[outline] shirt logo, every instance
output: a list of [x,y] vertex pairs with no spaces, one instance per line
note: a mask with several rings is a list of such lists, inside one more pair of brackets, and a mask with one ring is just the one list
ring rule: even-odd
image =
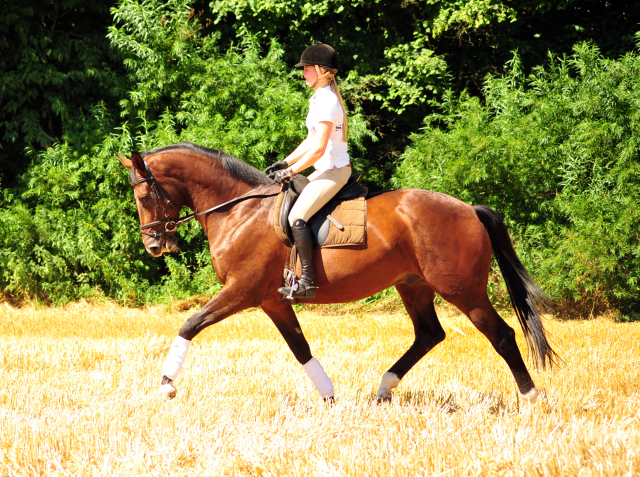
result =
[[341,125],[337,125],[335,129],[337,131],[341,131],[343,126],[342,123]]

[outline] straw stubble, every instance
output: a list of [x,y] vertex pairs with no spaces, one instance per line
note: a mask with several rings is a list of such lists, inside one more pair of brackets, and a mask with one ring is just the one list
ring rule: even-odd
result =
[[[620,324],[604,318],[585,321],[544,320],[553,344],[566,363],[556,369],[532,374],[543,394],[537,405],[527,406],[518,397],[515,383],[504,362],[465,317],[450,309],[439,309],[447,339],[426,356],[401,382],[390,404],[377,405],[374,398],[381,376],[410,345],[413,336],[410,322],[404,313],[322,313],[322,308],[299,312],[300,321],[314,353],[335,382],[337,401],[332,407],[323,403],[270,320],[260,310],[249,310],[208,329],[195,339],[179,380],[177,399],[163,404],[156,396],[162,365],[172,339],[189,313],[173,313],[164,308],[135,310],[106,305],[80,303],[61,308],[13,308],[0,304],[0,475],[194,475],[429,475],[457,476],[478,475],[635,475],[640,467],[639,395],[640,323]],[[507,321],[517,330],[520,348],[525,352],[521,334],[513,317]]]

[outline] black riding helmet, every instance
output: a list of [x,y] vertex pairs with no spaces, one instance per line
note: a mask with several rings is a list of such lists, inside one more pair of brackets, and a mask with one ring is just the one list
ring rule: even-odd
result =
[[300,62],[295,65],[295,67],[299,67],[308,65],[311,66],[317,65],[335,69],[339,69],[339,65],[337,55],[334,49],[329,45],[317,42],[306,49],[305,49],[300,58]]

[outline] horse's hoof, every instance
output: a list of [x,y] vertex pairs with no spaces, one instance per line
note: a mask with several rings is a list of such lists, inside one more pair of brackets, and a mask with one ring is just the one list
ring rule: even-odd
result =
[[386,393],[382,394],[379,394],[377,397],[377,402],[380,403],[384,403],[391,402],[392,398],[392,397],[391,393]]
[[162,385],[161,385],[158,391],[159,397],[160,395],[161,400],[166,401],[173,399],[176,395],[176,388],[171,384],[164,384]]
[[530,404],[534,404],[537,400],[539,393],[539,392],[535,387],[526,393],[522,394],[522,396],[527,403]]
[[377,394],[377,403],[390,402],[392,398],[391,391],[399,385],[400,379],[395,373],[387,371],[383,376]]

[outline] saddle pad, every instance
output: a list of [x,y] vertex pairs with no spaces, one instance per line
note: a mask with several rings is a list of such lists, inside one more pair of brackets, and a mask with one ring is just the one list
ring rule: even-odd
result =
[[[321,247],[335,247],[365,244],[366,238],[366,201],[364,196],[341,202],[330,202],[310,219],[309,225],[313,233],[314,245],[316,248]],[[330,214],[338,222],[342,225],[344,230],[341,230],[326,217]]]
[[[309,220],[309,226],[312,232],[314,248],[326,248],[366,244],[366,189],[361,196],[354,199],[339,202],[331,201],[326,205]],[[286,245],[290,245],[289,238],[280,223],[280,208],[282,207],[284,192],[277,197],[274,213],[274,227],[277,235]],[[341,230],[326,217],[330,214],[345,230]]]

